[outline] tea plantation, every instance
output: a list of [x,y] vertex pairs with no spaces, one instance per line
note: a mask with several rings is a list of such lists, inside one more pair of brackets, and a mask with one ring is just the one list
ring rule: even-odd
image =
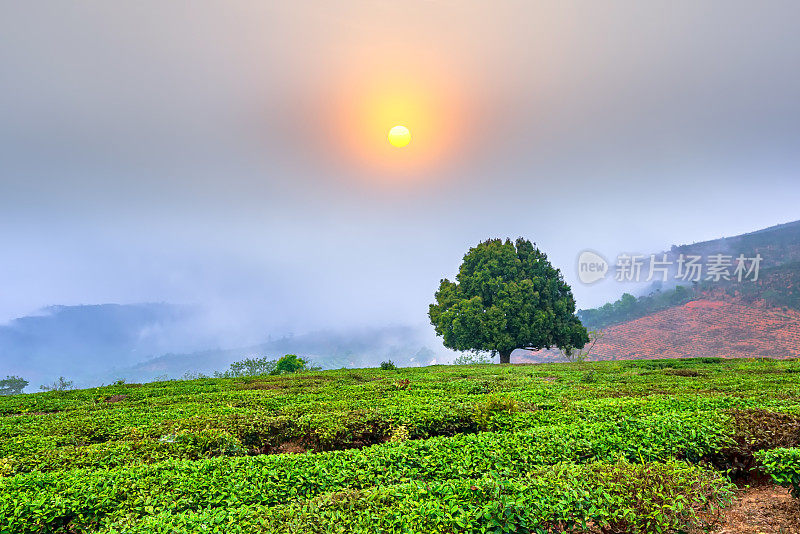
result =
[[696,359],[508,366],[491,365],[443,366],[391,370],[369,369],[308,372],[291,375],[124,384],[85,390],[0,397],[0,533],[396,533],[571,532],[614,533],[690,532],[701,528],[732,500],[734,479],[760,472],[799,493],[800,469],[800,361]]

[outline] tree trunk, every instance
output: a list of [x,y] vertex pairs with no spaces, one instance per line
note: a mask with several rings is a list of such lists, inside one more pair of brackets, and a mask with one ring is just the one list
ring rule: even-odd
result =
[[500,363],[503,364],[509,364],[510,362],[510,358],[512,351],[513,353],[513,348],[512,350],[504,351],[498,351],[500,356]]

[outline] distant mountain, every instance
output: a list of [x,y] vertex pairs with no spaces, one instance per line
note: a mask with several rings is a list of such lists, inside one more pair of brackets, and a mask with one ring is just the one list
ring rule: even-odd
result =
[[749,257],[759,253],[763,257],[762,267],[767,268],[800,261],[800,221],[794,221],[735,236],[678,246],[673,246],[669,253],[674,258],[681,254],[693,254],[700,255],[705,258],[713,254],[727,254],[735,256],[743,254]]
[[125,305],[113,304],[48,307],[37,314],[16,319],[0,327],[0,374],[20,375],[30,381],[29,391],[61,375],[77,378],[107,370],[111,366],[127,367],[143,360],[172,351],[186,351],[213,346],[213,338],[206,337],[197,327],[200,317],[197,309],[161,303],[144,303]]
[[[666,290],[657,289],[638,298],[627,294],[617,301],[594,309],[579,311],[579,316],[588,328],[602,331],[602,336],[591,349],[589,360],[685,357],[749,357],[800,358],[800,220],[733,237],[673,247],[668,254],[673,260],[680,255],[699,255],[706,259],[713,254],[753,257],[758,253],[763,258],[758,279],[703,281]],[[550,361],[564,358],[557,350],[528,353],[517,351],[515,361]]]
[[185,354],[166,354],[126,368],[119,368],[106,375],[106,379],[122,378],[139,381],[152,380],[159,377],[177,378],[185,374],[201,373],[206,374],[225,370],[231,362],[254,356],[276,359],[286,354],[296,354],[311,360],[314,364],[327,369],[347,367],[366,367],[379,365],[381,361],[390,360],[399,365],[406,366],[446,363],[453,359],[454,353],[441,347],[429,329],[423,327],[391,326],[380,328],[366,328],[337,331],[323,331],[294,336],[286,336],[253,346],[227,350],[203,351]]
[[122,378],[131,381],[145,381],[161,377],[178,378],[188,372],[209,374],[226,369],[231,362],[255,355],[276,358],[288,353],[295,353],[327,368],[374,366],[389,358],[401,365],[431,364],[452,359],[453,353],[442,348],[430,328],[402,326],[319,332],[271,339],[265,334],[265,343],[237,348],[225,347],[210,321],[199,309],[160,303],[114,304],[48,307],[35,315],[23,317],[0,326],[0,376],[17,375],[29,380],[28,392],[36,391],[41,384],[50,383],[61,375],[81,386],[99,385]]

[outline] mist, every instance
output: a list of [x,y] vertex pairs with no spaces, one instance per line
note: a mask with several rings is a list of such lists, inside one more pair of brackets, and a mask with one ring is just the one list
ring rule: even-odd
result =
[[[53,305],[164,303],[201,310],[194,326],[176,329],[170,342],[151,352],[246,347],[265,342],[268,336],[408,324],[432,333],[425,314],[441,277],[453,277],[467,248],[489,237],[527,237],[546,252],[572,286],[580,308],[595,307],[619,296],[623,289],[611,283],[585,287],[576,280],[575,262],[580,250],[595,249],[611,259],[621,251],[652,253],[682,244],[746,232],[798,218],[800,151],[800,36],[795,30],[800,8],[795,2],[771,2],[756,9],[746,2],[668,3],[658,9],[637,2],[585,3],[376,2],[350,1],[342,3],[212,2],[183,6],[148,1],[122,5],[94,1],[71,4],[53,1],[0,7],[0,322],[7,324]],[[431,116],[422,118],[406,164],[386,150],[383,134],[364,142],[360,106],[374,88],[386,86],[422,96]]]

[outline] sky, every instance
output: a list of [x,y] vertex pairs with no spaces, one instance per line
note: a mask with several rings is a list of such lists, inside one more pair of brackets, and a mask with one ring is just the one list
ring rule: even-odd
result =
[[[572,285],[579,307],[592,307],[616,296],[613,287],[584,286],[577,281],[575,262],[581,250],[655,252],[679,244],[733,235],[800,218],[800,34],[797,2],[637,2],[317,1],[87,2],[5,2],[0,16],[0,323],[50,305],[162,302],[203,306],[214,328],[242,342],[257,341],[265,333],[386,324],[423,324],[439,279],[453,276],[467,248],[489,237],[525,237],[539,244]],[[388,144],[386,134],[395,123],[409,127],[413,141],[401,150]]]

